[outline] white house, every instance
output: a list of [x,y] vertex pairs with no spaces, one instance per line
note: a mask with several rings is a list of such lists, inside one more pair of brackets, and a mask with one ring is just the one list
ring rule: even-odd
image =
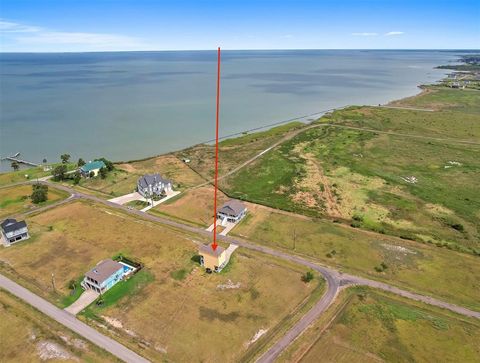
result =
[[18,221],[14,219],[7,219],[0,224],[5,246],[9,246],[14,243],[28,239],[29,237],[28,229],[25,221]]
[[245,216],[247,212],[247,208],[244,204],[237,200],[232,199],[226,202],[217,212],[217,219],[222,219],[222,226],[226,222],[236,223]]
[[160,174],[156,173],[151,175],[147,174],[139,178],[137,182],[137,190],[139,194],[146,198],[151,198],[156,196],[160,196],[164,193],[172,191],[172,181],[168,180],[161,177]]

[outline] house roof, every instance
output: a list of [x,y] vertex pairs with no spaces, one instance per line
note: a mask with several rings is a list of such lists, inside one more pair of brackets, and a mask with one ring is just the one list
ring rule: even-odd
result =
[[238,215],[243,212],[246,208],[244,204],[237,200],[232,199],[228,201],[220,208],[219,212],[232,215]]
[[84,275],[96,281],[100,284],[109,278],[109,277],[120,269],[123,269],[123,265],[118,262],[111,259],[107,259],[100,262],[92,269]]
[[137,183],[140,187],[145,188],[146,188],[150,185],[152,185],[156,184],[160,182],[164,183],[168,183],[171,181],[161,177],[160,174],[156,173],[157,174],[146,174],[139,178]]
[[207,254],[211,256],[217,257],[221,255],[225,250],[225,249],[220,246],[217,246],[217,247],[214,251],[211,244],[208,245],[201,245],[199,249],[199,253],[202,254]]
[[81,167],[81,170],[85,172],[89,172],[93,170],[100,169],[106,166],[104,162],[100,160],[95,160],[97,161],[90,162],[86,164]]
[[1,226],[4,232],[7,233],[17,230],[27,227],[26,222],[24,221],[16,221],[16,219],[5,219],[1,224]]

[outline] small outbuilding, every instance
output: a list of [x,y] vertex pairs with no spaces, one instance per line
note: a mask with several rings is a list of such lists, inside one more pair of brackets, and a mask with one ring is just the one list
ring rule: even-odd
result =
[[14,243],[16,243],[30,238],[27,225],[25,221],[18,221],[12,218],[4,220],[1,224],[0,223],[2,236],[3,236],[4,244],[7,247]]
[[241,202],[233,199],[226,202],[217,212],[217,219],[222,220],[222,226],[226,222],[236,223],[244,217],[247,213],[247,209],[245,205]]
[[226,253],[225,249],[219,246],[214,250],[211,244],[207,245],[203,245],[199,248],[200,262],[202,266],[214,272],[219,272],[225,267],[228,262]]
[[120,281],[121,281],[124,276],[132,270],[130,266],[120,263],[111,259],[107,259],[100,262],[92,269],[86,273],[84,279],[81,284],[84,289],[90,289],[100,293],[104,293]]
[[81,167],[80,167],[79,171],[83,177],[89,177],[93,172],[93,176],[97,176],[100,170],[101,169],[106,167],[105,163],[101,160],[95,160],[95,161],[87,163]]

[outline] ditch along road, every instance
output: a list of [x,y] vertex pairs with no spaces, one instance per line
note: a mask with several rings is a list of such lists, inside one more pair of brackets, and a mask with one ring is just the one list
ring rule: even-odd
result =
[[[382,282],[344,273],[329,267],[324,266],[300,256],[267,247],[241,238],[218,235],[219,240],[228,243],[232,243],[244,248],[296,263],[302,265],[320,273],[327,282],[328,287],[326,292],[318,302],[279,340],[274,343],[257,361],[262,363],[273,362],[288,345],[300,335],[329,307],[336,297],[341,287],[357,285],[361,285],[383,290],[411,299],[448,310],[466,316],[480,319],[480,312],[475,311],[428,296],[415,293]],[[66,186],[47,181],[39,181],[50,186],[71,193],[71,199],[81,199],[88,200],[108,206],[145,220],[169,226],[181,230],[204,236],[211,237],[211,233],[201,228],[188,225],[162,217],[146,213],[117,204],[93,195],[85,194]],[[91,340],[96,344],[107,350],[102,341]],[[58,202],[48,206],[51,208],[62,203]]]

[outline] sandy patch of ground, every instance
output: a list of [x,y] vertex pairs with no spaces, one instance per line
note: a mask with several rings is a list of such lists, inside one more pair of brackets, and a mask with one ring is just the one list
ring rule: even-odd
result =
[[37,343],[36,347],[39,358],[44,361],[49,360],[55,359],[62,360],[71,360],[78,361],[78,358],[75,357],[70,353],[58,344],[51,341],[45,340]]
[[259,339],[266,333],[267,333],[268,329],[259,329],[255,334],[246,344],[246,346],[249,346],[254,343]]

